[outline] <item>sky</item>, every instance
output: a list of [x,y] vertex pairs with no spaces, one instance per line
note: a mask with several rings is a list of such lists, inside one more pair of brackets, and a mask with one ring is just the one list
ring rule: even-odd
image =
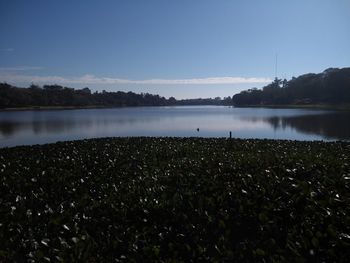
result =
[[104,1],[80,0],[73,1],[67,0],[0,0],[0,81],[27,88],[32,83],[39,85],[56,84],[76,88],[88,87],[92,90],[147,92],[167,97],[173,96],[178,99],[189,98],[226,97],[252,87],[260,88],[272,81],[276,76],[276,56],[277,58],[277,78],[289,78],[310,72],[317,73],[331,67],[350,67],[350,0],[296,0],[292,1],[272,0],[117,0]]

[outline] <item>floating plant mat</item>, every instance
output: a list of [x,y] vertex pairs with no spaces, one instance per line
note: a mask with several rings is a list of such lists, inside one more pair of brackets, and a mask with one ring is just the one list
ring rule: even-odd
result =
[[350,144],[343,142],[304,142],[290,141],[186,138],[106,138],[33,146],[0,149],[0,261],[95,262],[221,262],[225,261],[296,262],[316,261],[335,262],[347,262],[350,255]]

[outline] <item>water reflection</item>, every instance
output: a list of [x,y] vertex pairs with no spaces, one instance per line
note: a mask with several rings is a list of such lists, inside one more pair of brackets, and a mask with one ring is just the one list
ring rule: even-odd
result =
[[[97,110],[90,112],[87,110],[78,111],[54,111],[48,112],[43,111],[35,113],[31,115],[26,112],[10,112],[12,116],[8,116],[0,121],[0,134],[4,137],[12,137],[22,133],[32,133],[37,135],[50,134],[65,133],[74,130],[86,131],[94,127],[101,127],[99,128],[115,126],[116,127],[131,126],[136,123],[151,123],[159,120],[159,117],[155,116],[145,116],[141,117],[137,115],[133,114],[119,115],[121,114],[111,114],[108,112],[100,112]],[[27,115],[26,118],[21,115]],[[3,116],[6,113],[2,113]]]
[[285,129],[290,127],[296,130],[301,133],[308,134],[316,134],[321,136],[325,139],[329,139],[350,140],[350,112],[334,112],[332,113],[326,113],[315,115],[303,115],[299,116],[279,117],[273,117],[264,119],[276,130],[281,129]]
[[[0,112],[0,147],[53,142],[60,140],[70,140],[95,137],[118,136],[180,136],[223,137],[228,136],[228,132],[232,131],[234,137],[245,138],[264,138],[310,140],[329,139],[337,139],[350,140],[350,112],[332,112],[312,110],[288,109],[265,109],[247,108],[241,109],[237,108],[205,106],[197,106],[195,107],[159,107],[137,108],[77,110],[61,111],[34,111],[12,112]],[[200,131],[196,132],[198,127]]]

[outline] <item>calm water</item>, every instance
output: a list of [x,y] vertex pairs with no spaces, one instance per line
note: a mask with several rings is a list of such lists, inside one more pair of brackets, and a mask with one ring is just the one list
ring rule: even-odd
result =
[[220,106],[191,106],[189,107],[147,107],[133,108],[69,110],[0,112],[0,147],[34,144],[40,144],[65,140],[71,140],[87,138],[115,136],[159,136],[214,137],[228,137],[230,130],[233,137],[244,138],[261,138],[307,140],[350,140],[350,113],[314,110],[294,109],[235,108]]

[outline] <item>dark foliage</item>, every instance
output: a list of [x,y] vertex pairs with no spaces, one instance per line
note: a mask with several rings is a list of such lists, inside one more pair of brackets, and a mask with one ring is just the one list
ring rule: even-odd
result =
[[132,92],[105,92],[107,91],[91,93],[91,89],[87,88],[79,90],[58,85],[45,85],[41,87],[32,84],[29,88],[21,88],[15,87],[6,83],[0,83],[0,108],[42,107],[52,107],[56,106],[67,107],[82,107],[86,106],[109,107],[136,106],[160,106],[183,105],[231,105],[232,101],[230,97],[224,98],[222,101],[220,97],[213,99],[199,99],[177,100],[173,97],[167,99],[158,95],[154,95],[146,93],[137,94]]
[[261,90],[257,89],[249,89],[233,96],[233,103],[238,106],[251,105],[267,105],[306,104],[345,104],[350,103],[350,68],[344,68],[340,69],[330,68],[319,74],[306,74],[290,80],[281,80],[276,78],[272,83],[266,86]]
[[104,91],[99,93],[98,92],[92,93],[88,87],[80,90],[76,90],[72,88],[63,87],[58,85],[45,85],[41,87],[32,84],[29,88],[18,88],[2,82],[0,85],[0,108],[25,107],[38,106],[118,106],[159,106],[170,105],[176,101],[170,99],[168,100],[158,95],[144,94],[136,94],[132,92],[108,92]]
[[232,101],[231,97],[224,97],[224,99],[219,98],[221,97],[217,97],[215,98],[207,98],[201,99],[203,98],[191,99],[177,100],[176,103],[176,105],[232,105]]
[[48,145],[0,149],[0,262],[220,262],[348,262],[350,253],[350,144],[343,142],[332,143],[260,140],[241,140],[186,138],[109,138],[57,143]]

